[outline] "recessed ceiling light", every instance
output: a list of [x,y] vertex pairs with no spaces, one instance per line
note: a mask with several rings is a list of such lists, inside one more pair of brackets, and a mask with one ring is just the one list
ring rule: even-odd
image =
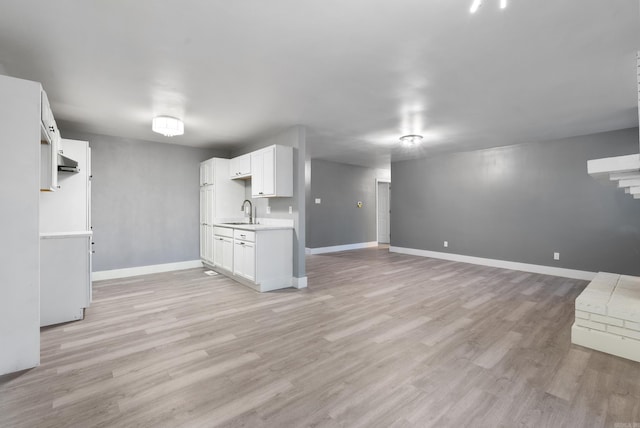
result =
[[413,134],[415,135],[407,135],[400,137],[400,141],[406,146],[414,146],[420,143],[423,138],[421,135],[417,135]]
[[170,137],[184,134],[184,123],[179,119],[174,117],[168,116],[157,116],[153,118],[152,125],[152,130],[157,133],[161,134],[165,136]]

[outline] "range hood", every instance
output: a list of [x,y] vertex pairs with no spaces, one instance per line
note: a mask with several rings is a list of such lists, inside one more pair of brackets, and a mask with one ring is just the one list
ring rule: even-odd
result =
[[[640,153],[631,155],[591,160],[587,161],[587,168],[589,175],[596,177],[605,177],[612,181],[617,182],[617,186],[636,199],[640,199]],[[640,122],[640,50],[637,55],[637,72],[638,94],[638,104],[639,124]]]
[[63,155],[59,153],[58,156],[58,171],[62,172],[66,172],[77,173],[80,171],[78,167],[78,162]]

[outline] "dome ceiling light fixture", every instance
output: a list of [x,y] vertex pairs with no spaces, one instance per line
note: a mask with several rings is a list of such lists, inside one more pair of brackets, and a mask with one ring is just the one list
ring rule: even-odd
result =
[[407,135],[400,137],[400,141],[407,147],[411,147],[415,146],[419,144],[423,138],[423,136],[414,134],[410,135]]
[[180,119],[170,116],[157,116],[153,118],[152,125],[152,130],[157,133],[161,134],[168,137],[171,137],[184,134],[184,123]]
[[[483,0],[473,0],[473,2],[470,9],[470,13],[476,13],[482,4]],[[499,0],[500,8],[501,9],[505,9],[507,6],[507,0]]]

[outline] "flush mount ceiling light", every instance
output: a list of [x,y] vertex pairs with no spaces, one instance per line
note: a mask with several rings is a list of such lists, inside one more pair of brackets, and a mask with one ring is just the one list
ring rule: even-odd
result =
[[[479,8],[482,4],[482,0],[473,0],[470,10],[471,13],[476,13]],[[507,0],[499,0],[500,8],[504,10],[507,6]]]
[[423,136],[419,135],[406,135],[401,137],[400,136],[400,141],[406,146],[410,146],[408,147],[414,146],[420,143],[423,138]]
[[184,134],[184,123],[179,119],[174,117],[168,116],[157,116],[153,118],[152,125],[152,130],[157,133],[161,134],[165,136],[170,137]]

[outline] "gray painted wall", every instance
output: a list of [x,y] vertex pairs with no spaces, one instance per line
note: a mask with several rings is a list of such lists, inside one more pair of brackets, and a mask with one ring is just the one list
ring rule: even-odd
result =
[[67,132],[62,130],[63,137],[89,141],[92,152],[92,220],[96,253],[93,260],[93,271],[99,271],[194,260],[199,260],[199,163],[214,156],[227,157],[228,153],[206,149],[197,149],[183,146],[126,139],[101,135]]
[[[587,176],[586,162],[590,159],[638,153],[638,128],[624,130],[540,143],[535,143],[460,153],[392,163],[391,222],[391,245],[396,246],[590,271],[606,271],[640,276],[640,200],[634,200],[610,183]],[[553,261],[553,251],[560,251],[560,261]],[[443,248],[443,240],[449,241],[449,248]]]
[[[376,218],[376,178],[381,174],[379,170],[322,160],[311,159],[310,193],[307,197],[309,221],[307,225],[307,248],[315,248],[377,241]],[[363,208],[357,208],[357,201],[363,201]],[[321,198],[321,204],[315,204],[315,198]]]
[[[232,158],[261,148],[276,144],[293,147],[293,178],[294,182],[293,197],[287,198],[251,198],[251,181],[247,179],[245,189],[246,197],[252,201],[254,207],[258,208],[258,218],[292,219],[294,223],[294,249],[293,253],[294,261],[293,273],[295,277],[302,278],[306,276],[305,256],[306,226],[306,218],[305,209],[306,196],[305,182],[307,161],[306,156],[306,130],[304,126],[294,126],[272,137],[246,144],[231,153]],[[268,205],[271,209],[271,214],[265,212]],[[292,209],[292,214],[288,214],[290,205]]]

